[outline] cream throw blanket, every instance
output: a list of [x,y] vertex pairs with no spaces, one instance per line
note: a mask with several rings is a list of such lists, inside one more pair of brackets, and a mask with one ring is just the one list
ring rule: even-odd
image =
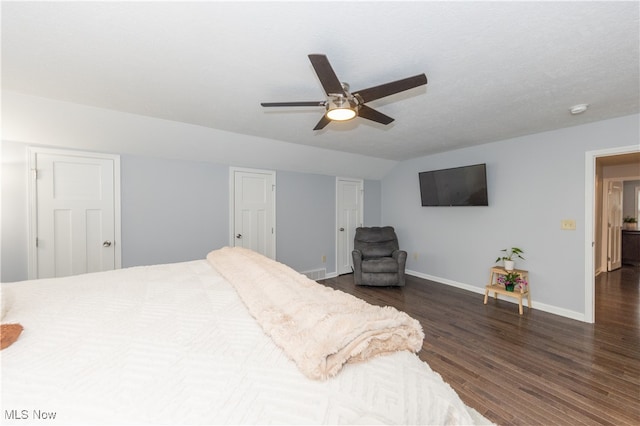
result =
[[207,259],[234,287],[250,313],[258,322],[265,332],[298,366],[308,378],[322,380],[337,374],[345,363],[363,361],[375,356],[403,350],[418,352],[422,346],[424,335],[420,323],[406,314],[388,306],[384,307],[373,306],[351,295],[321,285],[285,265],[248,249],[227,247],[208,253]]

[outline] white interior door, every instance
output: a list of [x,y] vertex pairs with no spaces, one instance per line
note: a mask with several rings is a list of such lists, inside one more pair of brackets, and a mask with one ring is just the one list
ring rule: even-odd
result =
[[275,173],[271,171],[263,171],[240,169],[232,169],[233,197],[232,225],[231,223],[232,234],[231,238],[233,246],[245,247],[260,253],[275,260]]
[[607,193],[607,219],[608,223],[607,250],[607,270],[611,271],[621,267],[621,244],[623,216],[622,208],[623,196],[623,183],[619,181],[609,181]]
[[352,273],[352,254],[355,232],[356,227],[362,226],[363,220],[363,180],[356,180],[338,178],[336,184],[337,204],[337,275]]
[[30,278],[40,278],[59,277],[120,268],[119,231],[119,188],[118,181],[119,160],[117,156],[47,150],[32,150],[31,159],[33,195],[31,208],[33,257]]

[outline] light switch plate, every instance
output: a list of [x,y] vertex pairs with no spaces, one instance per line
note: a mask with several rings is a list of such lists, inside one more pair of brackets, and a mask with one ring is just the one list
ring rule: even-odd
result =
[[561,229],[564,230],[575,230],[576,228],[576,224],[575,220],[570,219],[566,219],[561,221]]

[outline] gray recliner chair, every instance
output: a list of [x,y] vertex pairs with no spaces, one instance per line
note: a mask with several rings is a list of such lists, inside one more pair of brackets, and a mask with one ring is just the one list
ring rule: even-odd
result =
[[358,227],[355,232],[353,256],[354,277],[355,285],[382,286],[405,286],[405,268],[407,252],[399,249],[398,239],[392,226],[383,227]]

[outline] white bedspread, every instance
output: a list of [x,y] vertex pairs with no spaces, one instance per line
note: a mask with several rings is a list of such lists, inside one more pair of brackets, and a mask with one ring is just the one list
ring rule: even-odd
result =
[[320,382],[306,378],[261,329],[249,314],[231,286],[204,260],[183,263],[134,268],[64,278],[2,284],[3,323],[22,323],[24,330],[17,342],[0,353],[2,379],[1,424],[430,424],[471,424],[486,420],[466,407],[452,389],[413,353],[401,352],[376,358],[365,363],[347,365],[336,377]]

